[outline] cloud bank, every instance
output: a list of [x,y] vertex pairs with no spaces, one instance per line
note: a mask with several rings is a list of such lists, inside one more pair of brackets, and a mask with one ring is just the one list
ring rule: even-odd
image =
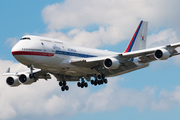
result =
[[[47,6],[42,11],[42,16],[44,21],[47,25],[48,32],[40,35],[65,40],[81,46],[97,48],[103,45],[115,44],[124,40],[131,38],[141,19],[149,21],[149,31],[154,32],[154,34],[148,35],[148,43],[147,47],[152,47],[177,42],[179,41],[179,36],[180,27],[178,23],[180,15],[178,17],[179,5],[180,1],[176,0],[155,0],[157,1],[149,0],[125,0],[82,0],[67,0],[63,3],[58,3]],[[124,78],[118,77],[109,79],[109,84],[94,92],[92,90],[93,86],[83,90],[77,87],[75,83],[69,83],[70,91],[66,92],[61,92],[60,88],[54,78],[48,81],[41,80],[29,86],[24,85],[13,88],[6,85],[5,81],[6,77],[0,76],[0,119],[12,119],[20,116],[33,115],[38,116],[42,115],[46,117],[55,115],[59,115],[63,118],[68,115],[72,115],[81,112],[88,112],[111,111],[124,107],[135,107],[140,111],[148,109],[159,111],[168,110],[174,107],[180,106],[180,86],[178,86],[172,91],[164,90],[160,90],[160,93],[157,93],[156,88],[145,86],[143,90],[138,90],[131,88],[123,88],[118,85],[118,81]],[[27,68],[17,63],[11,62],[13,61],[0,60],[0,67],[1,65],[0,74],[2,74],[10,65],[12,71],[22,71],[27,69]],[[16,38],[6,40],[13,45],[16,42]],[[95,26],[97,30],[91,30],[90,26]],[[63,32],[63,29],[68,29],[67,33]],[[175,61],[179,64],[179,60]]]
[[[134,107],[141,111],[148,109],[157,111],[168,110],[174,107],[180,107],[180,86],[177,86],[174,91],[161,90],[161,92],[157,94],[157,88],[151,87],[146,86],[143,90],[138,90],[131,88],[123,88],[118,85],[119,82],[124,80],[121,77],[109,78],[109,83],[100,89],[93,92],[94,86],[90,86],[89,88],[85,89],[78,88],[75,83],[68,83],[71,89],[67,92],[62,92],[54,76],[53,79],[48,81],[42,80],[37,81],[37,82],[30,85],[22,85],[18,87],[9,87],[5,81],[6,77],[0,76],[1,81],[0,82],[0,119],[12,119],[17,117],[30,116],[29,115],[50,117],[55,115],[59,115],[63,118],[73,115],[80,112],[86,112],[91,113],[105,111],[111,111],[119,109],[123,107]],[[5,69],[11,66],[11,71],[20,71],[27,70],[27,68],[18,63],[15,63],[11,61],[0,60],[0,64],[3,69],[0,70],[0,75],[7,70]]]
[[[170,30],[175,31],[179,33],[180,29],[179,23],[178,21],[180,18],[176,13],[178,12],[180,2],[177,0],[167,1],[169,0],[158,0],[154,1],[150,0],[142,1],[144,0],[135,0],[137,1],[129,0],[95,0],[67,0],[63,3],[58,3],[50,5],[46,7],[42,10],[42,15],[45,23],[47,24],[49,32],[41,35],[51,37],[57,38],[69,41],[77,45],[96,48],[104,45],[111,44],[113,45],[121,41],[129,39],[132,37],[135,30],[141,20],[145,20],[149,21],[149,31],[153,31],[156,33],[160,31],[166,30]],[[94,25],[96,26],[96,30],[90,31],[88,30],[89,26],[93,26]],[[68,33],[62,33],[63,29],[68,29]]]

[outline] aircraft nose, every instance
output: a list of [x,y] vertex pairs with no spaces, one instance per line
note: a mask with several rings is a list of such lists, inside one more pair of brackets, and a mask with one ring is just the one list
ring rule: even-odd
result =
[[12,55],[14,56],[16,52],[17,52],[22,50],[20,46],[18,44],[17,42],[16,46],[15,44],[11,50]]

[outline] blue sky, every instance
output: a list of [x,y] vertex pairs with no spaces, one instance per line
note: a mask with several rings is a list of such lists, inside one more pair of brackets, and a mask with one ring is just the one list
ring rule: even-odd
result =
[[[20,71],[28,69],[17,62],[11,54],[11,48],[23,35],[30,34],[56,38],[70,42],[77,45],[82,46],[109,50],[119,52],[123,52],[141,20],[149,21],[148,38],[147,48],[161,45],[179,42],[180,26],[178,22],[180,18],[178,14],[180,2],[176,0],[169,1],[158,0],[154,2],[149,0],[145,1],[138,0],[134,2],[130,0],[125,1],[121,0],[103,1],[105,0],[59,0],[27,1],[21,0],[17,1],[9,0],[4,1],[0,1],[0,21],[1,31],[0,40],[1,48],[0,57],[1,73],[5,72],[10,65],[12,71]],[[95,119],[100,119],[107,120],[112,119],[116,120],[123,119],[129,120],[133,119],[138,120],[157,120],[162,119],[167,120],[171,119],[175,120],[180,117],[180,83],[179,79],[180,61],[180,57],[174,57],[164,61],[157,61],[152,63],[149,67],[116,77],[109,78],[109,84],[97,87],[89,85],[88,89],[79,89],[75,83],[70,83],[70,91],[62,93],[55,78],[46,82],[42,80],[28,86],[20,86],[16,88],[9,87],[5,82],[6,77],[1,77],[0,86],[0,119],[24,120],[35,119],[54,119],[75,120],[84,119],[88,120]]]

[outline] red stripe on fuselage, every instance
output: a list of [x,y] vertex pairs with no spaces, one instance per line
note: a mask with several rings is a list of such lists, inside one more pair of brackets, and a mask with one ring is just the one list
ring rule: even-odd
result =
[[54,53],[40,52],[26,51],[14,51],[12,52],[13,56],[16,55],[29,55],[42,56],[53,57],[54,55]]

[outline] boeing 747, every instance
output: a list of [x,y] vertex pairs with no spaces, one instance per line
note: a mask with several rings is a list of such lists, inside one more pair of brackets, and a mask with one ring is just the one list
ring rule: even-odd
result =
[[99,85],[108,83],[107,77],[111,77],[120,75],[143,68],[149,66],[150,62],[157,60],[166,60],[171,57],[179,54],[176,48],[180,46],[180,43],[170,44],[153,48],[147,49],[146,48],[147,34],[148,22],[141,21],[130,42],[124,52],[120,53],[82,47],[77,46],[67,42],[61,40],[43,37],[37,36],[27,35],[23,36],[20,40],[12,49],[12,54],[15,58],[18,61],[29,68],[29,71],[11,73],[9,68],[6,73],[3,73],[4,76],[8,76],[6,82],[9,86],[13,87],[18,86],[22,84],[31,84],[36,82],[40,79],[51,79],[50,74],[55,76],[60,86],[62,91],[69,90],[69,86],[67,85],[67,81],[77,81],[77,86],[83,88],[88,86],[88,82],[91,82],[92,85]]

